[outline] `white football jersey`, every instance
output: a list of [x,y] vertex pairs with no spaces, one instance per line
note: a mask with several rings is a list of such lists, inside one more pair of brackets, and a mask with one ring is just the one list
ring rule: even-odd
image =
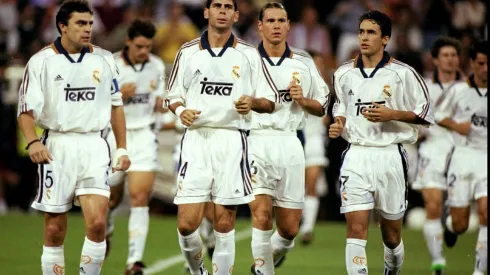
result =
[[487,147],[487,88],[481,88],[477,86],[474,80],[474,76],[470,76],[467,83],[461,82],[455,85],[443,99],[435,115],[436,122],[439,122],[446,118],[450,118],[457,123],[462,123],[471,121],[471,129],[468,136],[463,136],[456,132],[452,131],[453,140],[455,145],[486,149]]
[[[436,113],[444,95],[458,83],[460,79],[460,74],[458,73],[457,81],[452,81],[445,83],[441,83],[438,78],[436,69],[433,77],[425,80],[428,87],[430,99],[433,107],[434,113]],[[426,138],[426,142],[436,142],[453,143],[452,139],[452,135],[449,130],[436,124],[434,124],[429,128],[423,131],[423,134]]]
[[122,102],[116,78],[118,73],[111,53],[99,47],[91,45],[87,48],[83,48],[81,52],[76,54],[68,54],[61,44],[61,39],[60,38],[31,57],[26,67],[22,84],[19,90],[19,103],[18,114],[32,110],[36,124],[41,128],[64,132],[77,132],[82,133],[86,132],[101,131],[110,122],[111,114],[111,106],[121,106]]
[[132,64],[127,54],[127,50],[125,49],[114,54],[114,58],[119,71],[118,83],[119,81],[119,88],[128,83],[134,83],[136,87],[135,95],[124,102],[124,109],[126,120],[126,129],[136,129],[149,126],[155,122],[155,115],[154,110],[157,96],[163,97],[165,84],[164,81],[165,67],[163,61],[157,56],[150,54],[149,59],[140,64]]
[[378,122],[370,122],[361,114],[365,108],[374,108],[373,102],[383,105],[391,109],[405,111],[412,111],[427,124],[433,124],[433,117],[428,90],[425,81],[413,68],[392,58],[385,52],[383,58],[375,68],[364,68],[361,55],[350,61],[343,64],[334,74],[334,87],[337,98],[333,110],[334,117],[341,116],[346,117],[346,123],[342,136],[349,143],[366,146],[378,146],[383,147],[391,144],[406,143],[416,143],[418,135],[418,125],[398,121]]
[[258,47],[258,51],[261,57],[261,72],[258,85],[256,97],[266,97],[272,93],[275,95],[275,102],[283,106],[280,110],[272,114],[260,114],[253,111],[252,130],[262,130],[267,129],[294,132],[298,129],[304,128],[308,115],[299,104],[292,99],[287,89],[292,80],[302,87],[304,97],[318,101],[323,107],[325,111],[328,105],[329,90],[327,85],[318,71],[312,58],[298,51],[291,50],[287,44],[284,54],[280,57],[269,57],[266,52],[261,42]]
[[[168,105],[177,102],[182,102],[187,108],[201,111],[199,117],[190,128],[207,127],[250,130],[251,112],[246,115],[239,115],[235,107],[235,102],[243,95],[254,97],[259,73],[260,59],[256,49],[252,46],[237,38],[232,34],[223,48],[211,48],[208,40],[207,31],[200,37],[184,44],[178,53],[169,79],[166,100]],[[267,99],[274,101],[274,94],[270,93]]]

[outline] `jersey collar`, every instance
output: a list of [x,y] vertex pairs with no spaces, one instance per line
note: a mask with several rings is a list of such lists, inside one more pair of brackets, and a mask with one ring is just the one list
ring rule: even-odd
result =
[[261,42],[258,46],[258,50],[262,58],[265,58],[271,66],[280,66],[285,59],[285,58],[289,57],[290,59],[292,56],[292,52],[289,47],[287,43],[286,42],[286,47],[285,51],[277,63],[278,64],[274,64],[274,63],[270,58],[267,53],[263,45],[263,42]]
[[122,51],[121,55],[122,55],[123,60],[127,66],[128,65],[131,66],[135,72],[141,72],[144,68],[144,67],[148,62],[148,60],[143,61],[142,65],[140,69],[141,70],[137,70],[133,63],[130,60],[128,54],[128,47],[125,47]]
[[200,40],[200,49],[202,50],[206,49],[210,54],[213,57],[221,57],[227,49],[227,48],[231,47],[235,47],[237,43],[237,39],[235,37],[232,32],[229,38],[218,55],[215,54],[211,48],[208,38],[208,31],[205,31],[201,37]]
[[376,74],[377,70],[385,66],[390,63],[391,63],[392,59],[392,57],[385,51],[384,50],[383,55],[383,56],[381,60],[369,76],[367,74],[364,70],[364,65],[362,61],[362,55],[360,54],[356,57],[354,63],[354,67],[355,67],[359,68],[364,78],[371,78]]
[[[438,72],[437,68],[436,68],[433,73],[433,75],[432,79],[433,83],[438,84],[442,90],[444,90],[443,86],[438,76]],[[462,76],[459,70],[458,72],[457,70],[456,75],[456,79],[454,80],[458,81],[461,80]]]
[[468,78],[467,82],[470,87],[475,89],[479,96],[482,97],[486,97],[488,93],[488,92],[484,95],[483,96],[479,89],[474,79],[474,74],[473,74]]
[[61,43],[61,37],[58,37],[53,43],[51,46],[56,53],[58,54],[62,54],[72,63],[80,63],[83,59],[83,58],[86,53],[90,53],[94,50],[93,49],[91,45],[88,47],[83,47],[80,52],[80,55],[77,61],[75,62],[74,60],[69,54],[63,47]]

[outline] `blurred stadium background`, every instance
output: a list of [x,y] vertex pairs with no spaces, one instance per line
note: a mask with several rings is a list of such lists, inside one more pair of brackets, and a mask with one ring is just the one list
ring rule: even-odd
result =
[[[469,75],[468,49],[476,39],[487,39],[487,14],[489,1],[465,0],[284,0],[292,25],[288,41],[291,46],[311,51],[321,56],[323,65],[320,69],[329,85],[336,67],[357,53],[358,47],[357,40],[358,16],[369,9],[378,9],[390,15],[393,21],[393,32],[387,51],[398,59],[414,67],[421,75],[430,78],[434,68],[429,52],[431,44],[439,35],[449,35],[460,39],[463,47],[460,58],[461,72]],[[26,144],[16,125],[17,93],[26,63],[31,56],[58,36],[54,19],[60,0],[0,0],[0,246],[4,248],[0,253],[0,274],[38,274],[42,241],[42,216],[29,208],[36,191],[36,166],[32,164],[24,148]],[[151,18],[158,27],[153,52],[163,59],[169,72],[180,45],[198,36],[208,26],[202,15],[203,0],[91,0],[95,10],[92,43],[114,52],[123,48],[126,31],[131,21],[136,18]],[[336,191],[340,154],[347,144],[342,139],[330,141],[326,139],[325,144],[330,164],[325,170],[325,181],[321,184],[322,194],[319,216],[321,223],[315,235],[317,239],[310,249],[299,248],[292,253],[281,274],[344,274],[343,254],[345,230],[342,225],[343,217],[339,214],[340,200]],[[175,191],[172,154],[174,146],[179,142],[177,134],[170,130],[159,134],[161,169],[158,175],[150,208],[153,216],[145,259],[150,265],[167,258],[167,266],[179,252],[175,229],[176,207],[171,203]],[[408,218],[415,231],[406,231],[407,258],[403,274],[425,274],[430,263],[421,232],[416,231],[425,220],[420,211],[423,202],[419,194],[411,191],[409,195],[409,210],[416,209]],[[252,44],[259,42],[256,26],[258,11],[265,0],[238,0],[239,20],[234,27],[235,34]],[[461,240],[460,253],[453,251],[448,254],[449,274],[469,274],[472,269],[475,234],[470,234]],[[114,253],[104,266],[103,274],[116,274],[122,269],[127,251],[127,221],[120,217],[116,234]],[[82,221],[78,216],[79,209],[74,208],[67,241],[67,266],[78,261],[83,231]],[[245,230],[243,239],[238,245],[236,274],[246,274],[251,260],[248,238],[248,207],[240,207],[239,215],[244,218],[239,227]],[[372,230],[368,252],[375,273],[382,270],[382,248],[379,233]],[[177,258],[172,266],[152,274],[179,274],[182,266]],[[411,155],[411,173],[415,174],[416,149],[415,145],[407,149]],[[129,208],[122,206],[119,214],[124,215]]]

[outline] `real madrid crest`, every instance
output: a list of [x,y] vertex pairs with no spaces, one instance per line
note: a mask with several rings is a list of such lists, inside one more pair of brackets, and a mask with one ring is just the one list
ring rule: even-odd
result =
[[238,66],[233,66],[232,75],[233,73],[233,78],[236,79],[240,78],[240,71],[239,73],[240,67]]
[[392,94],[392,91],[390,85],[384,85],[383,90],[383,97],[386,98],[391,98]]
[[297,85],[301,85],[301,76],[299,72],[293,72],[292,75],[292,79],[295,80],[295,81]]
[[93,76],[92,74],[94,84],[100,84],[100,71],[99,69],[95,69],[93,72]]
[[154,91],[157,89],[157,84],[155,80],[151,80],[150,83],[150,88],[153,92]]

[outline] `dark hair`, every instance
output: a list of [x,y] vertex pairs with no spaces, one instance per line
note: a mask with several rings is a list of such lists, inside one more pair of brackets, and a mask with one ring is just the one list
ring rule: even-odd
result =
[[391,37],[392,25],[392,23],[390,17],[384,13],[381,12],[376,10],[371,10],[359,16],[359,26],[364,20],[368,20],[373,21],[380,26],[381,32],[382,37],[387,36]]
[[431,54],[432,58],[436,58],[439,56],[440,50],[442,47],[449,46],[455,48],[458,55],[460,54],[461,50],[461,43],[456,39],[451,37],[445,36],[439,36],[433,43],[431,47]]
[[131,24],[128,30],[128,38],[131,40],[139,36],[143,36],[149,39],[152,39],[155,35],[156,31],[156,27],[155,26],[151,21],[147,20],[139,19],[135,19]]
[[68,22],[73,12],[85,13],[89,13],[93,16],[93,11],[91,6],[87,0],[67,0],[62,3],[58,12],[56,16],[56,26],[60,34],[61,34],[61,30],[59,26],[60,23],[68,26]]
[[[214,0],[206,0],[205,7],[209,9],[213,1]],[[234,7],[235,12],[238,9],[237,0],[232,0]]]
[[488,42],[487,40],[483,40],[483,41],[476,42],[470,50],[470,58],[473,60],[475,60],[478,53],[485,54],[483,55],[488,55]]
[[287,12],[283,4],[279,2],[269,2],[265,4],[264,4],[261,9],[259,13],[259,20],[262,21],[263,19],[264,14],[267,9],[281,9],[285,11],[287,16]]

